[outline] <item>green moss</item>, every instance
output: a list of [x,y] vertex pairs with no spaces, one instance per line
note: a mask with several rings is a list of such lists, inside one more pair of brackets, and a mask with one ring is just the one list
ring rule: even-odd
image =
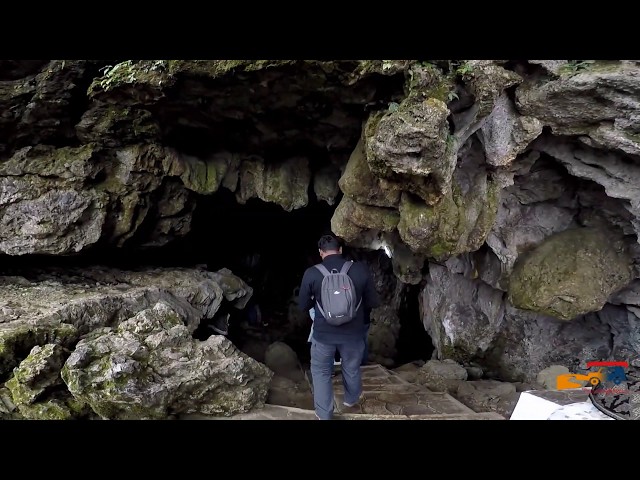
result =
[[169,74],[174,75],[178,73],[185,72],[191,74],[216,78],[235,72],[252,71],[293,64],[297,62],[296,60],[200,60],[168,60],[167,65]]
[[75,416],[84,416],[90,413],[86,410],[91,410],[89,406],[85,403],[72,397],[67,400],[66,405]]
[[363,77],[372,74],[392,75],[406,70],[417,61],[413,60],[360,60],[356,69],[355,68],[354,76]]
[[27,404],[31,402],[30,396],[25,392],[17,378],[13,376],[5,383],[5,387],[7,387],[11,393],[13,403],[17,405],[22,404]]
[[18,407],[20,412],[26,419],[39,420],[69,420],[73,418],[73,415],[69,408],[57,400],[52,400],[41,403],[36,403],[29,405],[21,405]]
[[187,170],[180,176],[185,186],[185,187],[197,193],[204,194],[211,194],[216,192],[219,188],[227,169],[227,165],[215,160],[204,161],[199,159],[189,159],[185,166]]
[[640,144],[640,134],[634,133],[627,131],[622,131],[623,136],[629,140],[635,143]]
[[518,259],[509,280],[509,300],[515,307],[537,312],[564,320],[570,320],[581,314],[601,310],[610,294],[627,284],[631,278],[631,261],[620,239],[614,239],[606,232],[593,228],[575,228],[554,234],[546,239],[532,251]]
[[441,352],[442,358],[439,360],[449,359],[453,360],[463,365],[468,363],[472,360],[472,356],[467,349],[463,346],[457,347],[447,343],[445,343],[441,348]]
[[61,324],[40,325],[36,326],[22,324],[11,329],[4,330],[0,331],[0,375],[10,372],[22,359],[26,357],[34,346],[50,343],[58,344],[67,348],[77,340],[77,330],[73,325],[61,323]]

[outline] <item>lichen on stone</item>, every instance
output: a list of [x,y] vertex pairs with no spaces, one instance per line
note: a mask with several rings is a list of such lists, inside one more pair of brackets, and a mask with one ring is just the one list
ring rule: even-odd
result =
[[396,209],[369,206],[360,204],[352,200],[348,196],[343,196],[334,213],[331,220],[332,231],[343,238],[347,241],[353,241],[362,232],[366,230],[372,230],[382,232],[392,232],[396,227],[400,218]]
[[484,185],[478,176],[478,183],[474,184],[472,189],[465,192],[455,182],[450,193],[444,195],[438,204],[429,205],[414,196],[404,193],[399,208],[400,216],[398,231],[403,241],[416,253],[420,253],[437,260],[444,260],[452,256],[477,250],[486,240],[496,218],[500,188],[491,178],[485,178]]
[[580,315],[600,310],[604,305],[611,294],[623,287],[631,280],[632,271],[631,266],[632,262],[621,240],[598,228],[573,228],[550,236],[534,249],[517,261],[509,280],[509,300],[515,307],[536,312],[567,321]]

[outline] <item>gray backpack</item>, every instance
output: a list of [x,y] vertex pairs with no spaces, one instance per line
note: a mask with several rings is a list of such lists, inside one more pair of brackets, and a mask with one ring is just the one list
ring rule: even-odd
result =
[[356,294],[354,285],[352,280],[347,273],[353,262],[346,261],[339,272],[335,268],[330,272],[321,264],[314,265],[324,276],[321,287],[321,295],[320,302],[316,299],[317,308],[328,324],[335,326],[343,325],[355,318],[358,309],[362,300],[361,298],[356,306]]

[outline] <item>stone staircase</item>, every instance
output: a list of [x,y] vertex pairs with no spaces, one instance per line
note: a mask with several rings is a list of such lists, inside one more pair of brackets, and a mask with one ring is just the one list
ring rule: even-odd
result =
[[[362,366],[363,382],[363,396],[361,402],[353,407],[345,407],[342,402],[343,398],[342,378],[338,369],[333,381],[336,407],[334,413],[334,420],[506,420],[501,415],[491,412],[477,413],[445,392],[433,392],[422,386],[408,382],[397,374],[379,365]],[[267,404],[264,408],[247,413],[228,417],[207,417],[212,419],[229,420],[317,420],[313,410],[281,405]],[[189,418],[204,418],[201,416],[190,416]]]

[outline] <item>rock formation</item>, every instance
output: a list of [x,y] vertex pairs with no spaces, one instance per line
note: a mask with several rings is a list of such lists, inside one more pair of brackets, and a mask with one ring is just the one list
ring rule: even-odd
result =
[[[53,60],[0,63],[0,252],[15,263],[38,254],[56,258],[166,249],[190,234],[197,209],[226,190],[241,207],[264,201],[292,214],[317,202],[334,208],[330,228],[360,253],[382,250],[391,258],[375,275],[386,307],[374,313],[372,353],[385,362],[395,354],[400,322],[400,299],[405,286],[420,286],[420,317],[435,347],[434,358],[481,366],[485,377],[505,381],[533,381],[541,370],[557,364],[579,372],[589,360],[634,360],[640,352],[640,303],[637,298],[640,258],[640,128],[637,99],[640,88],[640,61],[455,61],[378,60],[374,61],[237,60],[217,61],[150,60],[134,61]],[[42,272],[38,278],[7,273],[2,279],[0,330],[0,395],[10,391],[17,410],[27,418],[91,415],[123,419],[120,402],[137,402],[145,419],[194,410],[226,414],[263,403],[267,372],[220,339],[198,343],[190,337],[203,319],[213,317],[223,298],[242,309],[251,289],[232,272],[168,269],[138,272],[90,268],[80,274]],[[210,218],[212,232],[235,228]],[[155,374],[172,378],[160,389]],[[235,396],[223,399],[223,386]],[[178,370],[181,357],[189,368]]]

